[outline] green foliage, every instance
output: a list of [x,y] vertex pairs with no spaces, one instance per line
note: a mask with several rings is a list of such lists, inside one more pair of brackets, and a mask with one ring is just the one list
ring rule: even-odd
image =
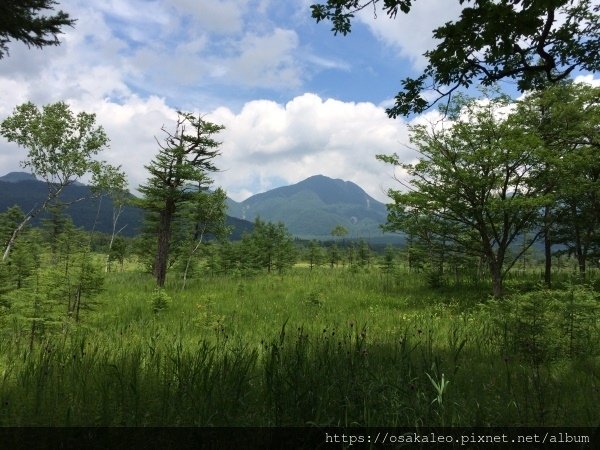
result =
[[494,319],[497,325],[496,343],[506,355],[513,355],[537,365],[567,358],[572,359],[584,356],[589,357],[600,354],[600,328],[597,318],[600,311],[600,295],[590,289],[580,286],[572,286],[565,290],[540,290],[512,296],[507,302],[492,302],[484,307]]
[[[395,96],[395,105],[386,111],[390,117],[422,112],[443,98],[450,97],[458,88],[468,88],[477,80],[486,87],[504,79],[514,79],[522,92],[567,78],[574,69],[594,72],[600,69],[598,45],[600,34],[599,6],[588,0],[560,0],[556,1],[536,0],[527,1],[459,0],[461,4],[466,3],[458,20],[447,23],[432,31],[433,37],[439,41],[438,46],[424,53],[428,63],[422,74],[415,78],[407,78],[402,81],[403,90]],[[333,32],[345,35],[351,31],[351,23],[356,12],[371,6],[376,12],[381,0],[327,0],[327,2],[311,5],[312,16],[317,22],[331,20]],[[399,10],[409,15],[413,2],[409,0],[383,0],[382,8],[390,18],[395,18]],[[429,101],[424,94],[428,91],[435,95],[434,101]],[[565,18],[559,21],[557,17]]]
[[167,309],[172,301],[170,296],[166,293],[164,289],[156,288],[153,293],[151,299],[152,309],[155,314]]
[[597,213],[600,209],[600,154],[598,150],[600,142],[597,131],[600,121],[600,88],[590,86],[586,84],[569,82],[561,84],[533,94],[527,101],[519,101],[520,115],[528,126],[543,138],[546,149],[543,181],[550,186],[554,200],[548,219],[550,232],[553,242],[566,246],[569,252],[577,257],[581,277],[585,276],[587,260],[596,255],[600,255],[600,217]]
[[345,227],[341,225],[338,225],[334,227],[331,232],[331,235],[335,237],[342,237],[342,238],[348,235],[348,231]]
[[226,203],[227,195],[223,189],[219,188],[213,192],[206,190],[198,193],[191,202],[183,204],[177,220],[175,226],[182,229],[181,234],[179,250],[182,254],[181,263],[183,267],[183,287],[184,289],[188,275],[197,263],[198,255],[205,241],[210,238],[222,240],[227,238],[232,229],[226,225]]
[[[206,197],[204,190],[210,183],[207,173],[217,170],[212,160],[219,155],[219,143],[212,137],[225,127],[204,120],[201,116],[197,117],[190,113],[179,112],[174,133],[162,129],[166,136],[157,156],[146,168],[150,174],[148,182],[139,189],[144,197],[137,204],[147,211],[146,232],[156,236],[155,258],[152,268],[159,287],[164,287],[171,254],[171,244],[174,231],[173,222],[185,203],[190,203],[194,212],[207,213],[202,204]],[[218,211],[224,210],[222,205]],[[197,227],[198,222],[192,224]]]
[[390,274],[394,271],[396,264],[395,260],[396,258],[395,252],[393,246],[386,246],[383,260],[381,264],[381,268],[384,273]]
[[25,284],[27,279],[41,266],[41,247],[39,243],[41,239],[40,233],[36,230],[30,230],[24,235],[22,240],[18,242],[9,258],[6,262],[13,282],[11,285],[19,289]]
[[241,247],[247,263],[250,268],[255,268],[266,269],[268,273],[275,271],[281,273],[294,264],[296,257],[296,250],[293,243],[293,238],[286,229],[283,223],[274,224],[270,222],[264,222],[258,217],[254,223],[254,227],[252,233],[245,236],[242,240]]
[[46,181],[58,184],[57,189],[73,182],[78,178],[98,167],[98,162],[91,159],[108,144],[108,139],[102,127],[96,127],[94,114],[82,112],[75,115],[66,103],[60,102],[44,106],[41,111],[33,103],[29,102],[16,107],[12,115],[5,119],[0,126],[0,133],[10,142],[14,142],[29,150],[22,166],[30,168],[33,174]]
[[[24,285],[27,279],[40,265],[40,244],[41,238],[39,230],[32,230],[26,227],[23,232],[23,239],[15,245],[13,252],[4,262],[3,266],[4,277],[3,288],[0,288],[0,292],[4,290],[19,289]],[[0,214],[0,245],[5,246],[8,242],[14,229],[22,222],[24,215],[19,207],[12,207],[5,212]]]
[[48,193],[46,200],[32,209],[15,229],[5,248],[3,259],[7,258],[13,245],[24,226],[49,205],[58,198],[65,188],[86,174],[92,174],[94,182],[100,179],[96,175],[105,171],[110,167],[105,163],[97,161],[93,158],[107,146],[109,140],[102,127],[96,126],[95,115],[83,112],[75,115],[66,103],[60,102],[44,106],[41,111],[33,103],[29,102],[16,107],[12,115],[3,120],[0,126],[0,134],[10,142],[14,142],[27,149],[27,155],[22,163],[23,167],[29,168],[32,173],[47,183]]
[[307,251],[307,259],[309,263],[309,266],[311,270],[315,267],[319,267],[323,262],[324,257],[323,250],[319,244],[317,240],[311,240],[308,246]]
[[366,267],[370,266],[371,256],[371,250],[368,245],[366,241],[360,240],[358,244],[357,255],[357,261],[359,266]]
[[6,246],[11,236],[14,229],[24,220],[25,216],[23,212],[19,206],[15,205],[15,206],[9,208],[4,212],[0,213],[0,243],[3,247]]
[[[396,155],[379,155],[378,159],[401,167],[407,171],[410,178],[406,183],[411,189],[407,192],[390,190],[389,194],[395,203],[388,206],[389,212],[387,228],[416,235],[428,246],[430,262],[434,260],[434,255],[446,255],[448,241],[453,247],[452,251],[487,258],[495,296],[502,296],[502,280],[520,255],[509,255],[508,249],[518,237],[536,225],[541,209],[552,201],[546,185],[538,182],[540,174],[535,170],[543,161],[543,143],[537,134],[530,133],[516,122],[510,114],[508,118],[501,117],[510,103],[506,97],[487,98],[484,102],[458,97],[451,103],[446,123],[428,127],[420,125],[411,128],[411,141],[422,155],[417,164],[403,164]],[[522,248],[526,250],[536,239],[538,234],[532,233],[529,242]],[[438,267],[433,267],[433,272],[441,272],[444,264],[438,260]]]
[[47,217],[41,220],[41,231],[45,241],[49,243],[53,255],[57,254],[57,249],[59,238],[66,230],[71,231],[74,229],[74,225],[72,221],[65,213],[65,205],[59,201],[53,201],[47,205]]
[[12,40],[23,42],[29,47],[41,48],[51,45],[59,45],[58,34],[62,34],[62,29],[67,26],[73,26],[75,22],[69,15],[61,10],[52,15],[42,11],[53,11],[57,2],[53,0],[4,0],[0,5],[0,16],[2,20],[0,27],[0,59],[8,55],[8,43]]
[[[121,270],[123,269],[124,261],[128,251],[128,244],[126,240],[121,236],[116,236],[109,250],[108,260],[109,262],[116,261],[120,264]],[[110,271],[110,264],[107,269]]]
[[327,259],[331,268],[337,267],[337,266],[340,261],[342,257],[339,250],[337,246],[338,245],[334,243],[328,247],[327,252]]

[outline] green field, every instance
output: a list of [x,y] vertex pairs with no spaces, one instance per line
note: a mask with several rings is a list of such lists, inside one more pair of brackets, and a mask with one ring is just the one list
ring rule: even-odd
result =
[[566,275],[551,292],[536,286],[538,275],[513,277],[506,282],[512,295],[498,302],[489,299],[490,285],[472,282],[448,283],[436,288],[429,287],[424,276],[400,269],[385,275],[379,268],[316,268],[296,267],[284,275],[260,274],[253,276],[197,276],[182,291],[175,275],[160,295],[154,290],[155,282],[149,275],[133,270],[107,274],[103,290],[91,305],[83,304],[79,323],[59,312],[67,305],[56,304],[53,317],[31,340],[30,320],[5,307],[0,318],[0,426],[301,426],[306,425],[361,426],[597,426],[600,400],[600,305],[592,271],[587,287],[571,285]]

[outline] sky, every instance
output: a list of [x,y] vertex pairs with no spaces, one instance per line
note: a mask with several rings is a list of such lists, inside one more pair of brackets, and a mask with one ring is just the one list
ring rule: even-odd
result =
[[[147,178],[146,166],[158,152],[157,141],[165,137],[160,128],[173,129],[178,110],[202,114],[206,120],[226,126],[219,136],[221,155],[214,161],[220,172],[213,174],[214,187],[221,186],[237,202],[257,193],[299,181],[316,174],[353,181],[378,200],[387,202],[387,188],[400,188],[394,177],[394,168],[376,160],[375,155],[396,153],[407,163],[418,157],[409,144],[409,125],[426,120],[434,111],[418,117],[390,119],[385,113],[404,78],[418,75],[425,65],[424,52],[436,46],[431,33],[434,28],[458,17],[461,4],[445,0],[417,1],[410,15],[391,20],[381,11],[366,10],[357,16],[351,35],[334,37],[329,23],[316,24],[310,14],[310,0],[59,0],[59,7],[78,20],[73,28],[65,28],[60,46],[31,49],[20,43],[9,44],[10,55],[0,60],[0,121],[12,113],[16,106],[29,100],[40,106],[64,100],[75,110],[93,113],[110,138],[110,146],[99,156],[111,164],[121,165],[128,176],[130,190],[135,191]],[[19,170],[26,151],[1,139],[0,144],[0,175]]]

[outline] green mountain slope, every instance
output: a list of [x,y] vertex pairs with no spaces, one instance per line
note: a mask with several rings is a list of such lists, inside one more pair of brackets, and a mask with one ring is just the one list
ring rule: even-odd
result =
[[331,230],[337,225],[343,225],[349,232],[348,237],[374,237],[382,235],[380,224],[386,223],[387,211],[385,205],[372,198],[356,184],[338,179],[332,179],[319,174],[293,185],[277,188],[251,197],[239,203],[230,200],[228,213],[232,216],[252,221],[258,216],[265,220],[284,223],[290,232],[299,237],[312,238],[310,237],[325,238],[330,237]]
[[[68,206],[65,213],[70,216],[76,226],[91,230],[98,214],[98,218],[95,229],[101,232],[110,233],[112,229],[112,201],[108,198],[102,198],[100,205],[100,212],[98,213],[98,199],[90,199],[90,190],[88,186],[77,183],[66,188],[61,197],[61,202],[68,203],[81,198],[89,198],[86,200],[74,203]],[[31,174],[20,172],[12,172],[0,178],[0,213],[17,204],[26,213],[44,201],[48,193],[46,183],[37,180]],[[126,206],[118,222],[119,228],[126,225],[122,233],[127,236],[133,236],[140,231],[143,217],[143,210],[133,206]],[[251,231],[252,223],[233,217],[228,217],[227,224],[233,227],[232,239],[239,239],[244,231]],[[43,214],[34,220],[34,224],[38,224],[46,216]]]

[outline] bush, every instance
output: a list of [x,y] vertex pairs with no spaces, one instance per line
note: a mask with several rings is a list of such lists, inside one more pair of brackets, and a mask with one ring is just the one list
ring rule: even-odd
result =
[[170,296],[166,293],[164,289],[157,288],[155,289],[151,298],[152,308],[155,314],[159,313],[159,312],[168,308],[171,301]]
[[563,290],[543,290],[514,295],[506,300],[492,301],[484,306],[495,323],[492,339],[500,346],[505,355],[517,355],[535,364],[552,361],[562,357],[574,358],[583,355],[600,355],[600,326],[598,318],[600,311],[600,295],[588,288],[578,286]]

